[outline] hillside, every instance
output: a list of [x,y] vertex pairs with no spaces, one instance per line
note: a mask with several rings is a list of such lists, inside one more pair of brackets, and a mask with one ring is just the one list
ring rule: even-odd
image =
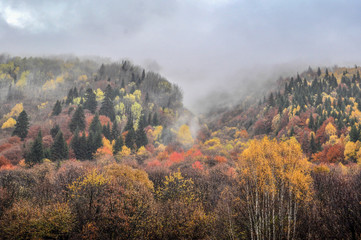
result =
[[[253,104],[239,106],[219,113],[216,119],[207,122],[213,131],[222,130],[225,126],[246,130],[251,137],[261,137],[265,135],[279,139],[288,138],[294,136],[301,145],[304,152],[312,161],[330,163],[352,163],[357,161],[357,154],[358,148],[355,144],[360,139],[361,103],[361,81],[359,68],[346,68],[334,67],[315,70],[310,69],[293,77],[284,78],[277,83],[279,89],[271,92],[261,100],[254,100]],[[347,152],[352,148],[354,152]]]
[[181,89],[156,73],[150,72],[127,61],[113,62],[103,59],[81,60],[74,57],[62,58],[21,58],[2,55],[0,59],[0,238],[9,239],[333,239],[361,239],[360,179],[361,139],[361,81],[358,68],[340,68],[309,70],[293,77],[285,78],[276,83],[275,90],[259,101],[250,97],[238,106],[230,109],[217,109],[199,118],[183,107]]

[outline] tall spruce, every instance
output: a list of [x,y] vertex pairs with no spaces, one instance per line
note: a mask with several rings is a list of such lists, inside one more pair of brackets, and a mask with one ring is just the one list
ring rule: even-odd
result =
[[97,132],[101,132],[102,130],[102,126],[99,119],[99,115],[100,114],[96,113],[92,120],[91,125],[90,123],[89,131],[91,131],[95,133]]
[[112,124],[111,136],[112,140],[114,140],[118,138],[120,134],[119,129],[118,131],[118,127],[116,122],[115,120]]
[[104,137],[108,139],[108,140],[112,140],[110,126],[108,121],[107,125],[103,125],[102,134],[103,132]]
[[129,148],[134,150],[135,148],[135,143],[136,137],[135,133],[134,128],[131,128],[128,132],[125,139],[125,145]]
[[53,139],[55,139],[56,136],[60,129],[59,125],[57,123],[52,129],[51,127],[50,133]]
[[85,118],[84,111],[82,107],[83,106],[79,106],[75,112],[73,116],[69,125],[70,131],[73,132],[77,129],[80,130],[84,130],[85,128]]
[[41,130],[39,130],[38,134],[31,147],[30,151],[25,157],[25,161],[28,165],[32,166],[38,163],[41,163],[44,157],[44,152],[42,140],[42,135]]
[[154,126],[158,126],[159,124],[157,112],[155,112],[153,116],[152,125]]
[[51,148],[51,159],[55,161],[57,160],[61,160],[68,159],[69,154],[68,150],[68,146],[63,136],[63,132],[59,131],[56,136],[53,144]]
[[117,138],[116,138],[113,148],[113,155],[117,154],[120,150],[121,151],[124,144],[123,139],[123,138],[121,135]]
[[114,106],[112,101],[110,97],[106,95],[105,95],[100,109],[99,112],[100,115],[104,115],[110,118],[111,121],[114,121],[115,119],[115,115]]
[[15,135],[21,138],[21,140],[24,140],[28,134],[29,122],[28,116],[25,110],[23,110],[20,114],[15,125],[15,128],[12,134],[12,136],[16,136]]
[[350,141],[354,142],[358,141],[360,137],[360,133],[356,126],[357,125],[352,125],[349,135],[350,137]]
[[86,91],[85,96],[84,109],[88,109],[90,112],[94,114],[96,110],[97,106],[96,95],[91,88],[88,88]]
[[53,108],[52,112],[52,116],[57,116],[61,113],[62,109],[61,102],[58,100],[57,100]]
[[136,132],[136,144],[138,148],[139,148],[148,144],[148,139],[146,134],[144,130],[145,125],[143,116],[142,118],[141,116],[139,123],[138,128]]
[[67,105],[73,103],[74,96],[73,93],[73,89],[70,89],[67,96],[66,103]]

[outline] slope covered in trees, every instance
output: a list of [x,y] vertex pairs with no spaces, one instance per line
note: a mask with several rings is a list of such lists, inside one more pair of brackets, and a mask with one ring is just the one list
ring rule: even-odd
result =
[[6,239],[331,239],[361,239],[361,177],[360,160],[361,80],[357,68],[310,69],[306,72],[278,81],[279,89],[270,93],[263,99],[220,113],[216,117],[198,119],[182,106],[182,91],[156,73],[148,72],[126,61],[120,63],[75,59],[24,58],[1,56],[0,61],[0,88],[2,93],[0,111],[0,235]]

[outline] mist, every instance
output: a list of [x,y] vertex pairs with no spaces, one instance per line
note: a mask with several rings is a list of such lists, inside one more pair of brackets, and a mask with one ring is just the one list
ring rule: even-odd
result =
[[306,70],[309,65],[313,68],[328,66],[351,66],[361,64],[361,50],[359,46],[361,14],[361,2],[357,0],[345,1],[308,0],[304,1],[271,1],[259,0],[255,1],[215,0],[174,0],[164,1],[128,0],[120,1],[110,0],[102,2],[87,1],[3,0],[0,4],[0,52],[13,55],[34,56],[73,54],[79,56],[100,56],[114,60],[127,59],[150,70],[158,72],[172,82],[176,83],[183,89],[185,106],[198,112],[213,104],[211,100],[220,99],[235,104],[238,98],[257,88],[264,87],[266,82],[275,81],[281,76],[285,76]]

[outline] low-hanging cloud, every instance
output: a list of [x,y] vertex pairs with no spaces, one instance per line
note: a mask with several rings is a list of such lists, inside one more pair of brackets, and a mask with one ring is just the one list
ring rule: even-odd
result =
[[[283,66],[296,71],[301,71],[310,66],[351,65],[361,63],[361,51],[359,47],[361,14],[361,2],[357,0],[344,1],[308,0],[303,1],[259,0],[245,0],[126,0],[122,1],[110,0],[101,1],[79,0],[52,1],[40,0],[29,1],[23,0],[2,0],[0,4],[0,51],[16,55],[39,55],[60,54],[97,55],[116,59],[127,58],[138,64],[148,64],[149,69],[156,70],[172,81],[177,83],[184,89],[186,105],[192,107],[195,101],[204,97],[216,90],[227,90],[236,88],[247,89],[247,82],[261,82],[268,78],[285,72]],[[281,70],[275,74],[274,67]]]

